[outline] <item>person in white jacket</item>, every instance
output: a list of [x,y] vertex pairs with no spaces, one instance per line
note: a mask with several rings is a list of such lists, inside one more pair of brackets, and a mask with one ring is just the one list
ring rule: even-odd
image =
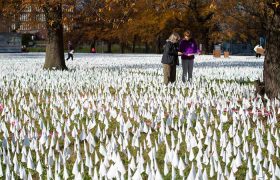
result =
[[258,44],[258,45],[255,46],[254,50],[256,53],[256,58],[260,58],[261,57],[261,53],[260,53],[256,50],[259,48],[263,49],[263,47],[262,46]]

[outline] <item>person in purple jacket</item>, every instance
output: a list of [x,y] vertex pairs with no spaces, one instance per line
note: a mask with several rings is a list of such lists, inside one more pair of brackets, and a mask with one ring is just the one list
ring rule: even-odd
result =
[[188,30],[187,29],[184,33],[184,37],[180,42],[179,47],[179,51],[183,53],[182,57],[181,55],[182,63],[183,73],[182,77],[182,81],[185,82],[186,82],[186,76],[189,82],[191,82],[192,78],[193,68],[194,60],[195,56],[194,55],[200,52],[197,45],[195,41],[191,36],[191,32]]

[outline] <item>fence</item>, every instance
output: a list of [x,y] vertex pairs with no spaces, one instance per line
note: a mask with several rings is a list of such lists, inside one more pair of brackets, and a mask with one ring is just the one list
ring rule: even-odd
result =
[[16,33],[0,33],[0,53],[16,53],[21,52],[22,45],[21,40],[21,35]]

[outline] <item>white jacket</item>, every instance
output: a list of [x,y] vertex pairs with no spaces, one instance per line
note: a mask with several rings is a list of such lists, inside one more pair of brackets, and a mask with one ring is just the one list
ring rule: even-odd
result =
[[260,45],[256,45],[254,49],[255,52],[257,52],[257,48],[264,48]]

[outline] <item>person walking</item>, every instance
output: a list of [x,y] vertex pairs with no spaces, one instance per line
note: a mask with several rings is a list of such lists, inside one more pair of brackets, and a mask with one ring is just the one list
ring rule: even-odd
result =
[[260,50],[263,50],[263,47],[261,45],[257,44],[254,48],[254,50],[256,53],[256,58],[260,58],[262,54],[258,51]]
[[71,42],[72,41],[68,41],[68,56],[66,60],[69,60],[71,58],[73,61],[74,50],[73,46]]
[[195,41],[191,36],[191,31],[187,30],[184,33],[184,38],[180,41],[179,50],[179,51],[183,53],[181,57],[182,63],[183,72],[182,77],[182,81],[185,82],[187,78],[190,83],[192,80],[193,69],[195,54],[200,53],[200,52],[197,45]]
[[182,53],[178,51],[178,43],[180,39],[180,37],[178,33],[175,32],[170,35],[170,37],[166,40],[166,44],[164,46],[164,50],[161,62],[163,65],[164,84],[173,83],[176,81],[176,65],[179,65],[179,60],[178,56],[182,54]]

